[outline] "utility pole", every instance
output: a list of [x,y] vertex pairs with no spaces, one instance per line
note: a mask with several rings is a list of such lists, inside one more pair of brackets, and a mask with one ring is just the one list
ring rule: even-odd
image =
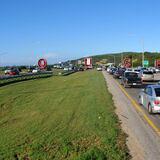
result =
[[123,53],[121,53],[121,67],[123,64]]
[[113,56],[114,58],[114,66],[116,62],[116,60],[115,55]]
[[144,68],[144,41],[142,39],[142,65]]

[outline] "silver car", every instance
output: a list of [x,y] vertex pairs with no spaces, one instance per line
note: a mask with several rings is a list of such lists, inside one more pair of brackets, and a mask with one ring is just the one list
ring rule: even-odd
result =
[[154,75],[152,71],[140,71],[139,76],[141,77],[142,81],[154,81]]
[[160,113],[160,85],[149,85],[147,86],[143,89],[142,90],[139,95],[139,103],[144,106],[144,107],[148,109],[148,111],[150,114],[155,113]]

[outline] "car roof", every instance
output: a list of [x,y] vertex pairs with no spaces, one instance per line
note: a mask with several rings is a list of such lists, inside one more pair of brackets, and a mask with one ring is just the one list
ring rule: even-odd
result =
[[125,73],[139,73],[135,71],[127,71],[126,69]]
[[147,87],[158,88],[160,88],[160,85],[156,84],[151,84],[153,85],[147,85]]

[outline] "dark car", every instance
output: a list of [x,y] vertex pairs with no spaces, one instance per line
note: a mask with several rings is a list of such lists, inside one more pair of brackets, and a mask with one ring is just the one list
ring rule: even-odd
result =
[[109,73],[113,75],[117,70],[117,68],[111,68],[109,72]]
[[114,78],[121,78],[123,75],[125,71],[126,70],[120,69],[119,69],[115,71],[113,75]]
[[131,71],[128,71],[124,72],[124,73],[121,79],[121,84],[125,86],[123,87],[132,86],[130,87],[135,86],[141,86],[142,85],[142,81],[137,72]]
[[83,66],[79,66],[78,69],[78,71],[84,71],[84,67]]

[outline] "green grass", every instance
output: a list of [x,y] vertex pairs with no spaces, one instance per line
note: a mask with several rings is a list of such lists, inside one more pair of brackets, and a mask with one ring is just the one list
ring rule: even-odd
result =
[[121,131],[117,117],[114,112],[114,106],[112,101],[112,97],[106,89],[104,78],[100,72],[92,71],[87,71],[83,72],[79,72],[65,77],[58,76],[45,79],[32,80],[23,82],[20,82],[6,86],[0,88],[0,159],[29,159],[34,160],[38,159],[43,160],[48,160],[52,159],[59,160],[67,159],[80,160],[124,160],[130,158],[126,144],[126,135]]
[[55,76],[60,75],[61,75],[63,71],[63,69],[54,69],[56,68],[52,69],[53,73],[53,75],[57,75]]
[[4,75],[4,71],[0,70],[0,76],[3,75]]

